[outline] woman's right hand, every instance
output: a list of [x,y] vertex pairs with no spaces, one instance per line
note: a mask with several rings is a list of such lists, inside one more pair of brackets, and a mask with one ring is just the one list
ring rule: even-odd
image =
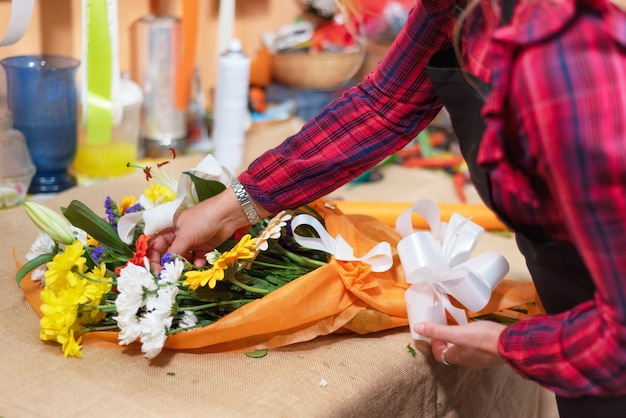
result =
[[177,211],[174,217],[173,226],[158,233],[151,241],[147,254],[154,268],[159,269],[161,256],[167,253],[179,254],[200,268],[206,263],[205,254],[213,250],[231,236],[237,229],[251,225],[240,207],[238,199],[231,188],[228,188],[221,193],[209,199],[203,201],[190,208]]

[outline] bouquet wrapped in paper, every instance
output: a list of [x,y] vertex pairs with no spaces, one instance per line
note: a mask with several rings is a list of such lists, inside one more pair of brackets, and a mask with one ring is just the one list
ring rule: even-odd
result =
[[[106,197],[104,215],[99,215],[75,200],[61,210],[64,216],[35,203],[24,204],[29,214],[42,231],[27,255],[28,261],[18,270],[17,279],[28,300],[41,317],[40,338],[60,343],[65,356],[82,356],[82,345],[137,347],[152,359],[164,348],[199,352],[250,351],[287,345],[339,331],[348,331],[363,334],[409,325],[405,295],[409,287],[396,249],[403,238],[399,232],[374,218],[364,215],[344,215],[332,202],[318,201],[308,206],[281,213],[235,236],[206,256],[208,264],[200,269],[178,255],[169,253],[161,259],[161,272],[155,273],[145,255],[150,236],[171,225],[174,211],[187,207],[224,190],[234,177],[209,155],[195,169],[185,172],[177,182],[169,178],[162,167],[155,169],[143,168],[151,183],[139,199],[128,197],[117,203]],[[523,282],[505,281],[481,299],[482,312],[471,313],[455,300],[446,299],[469,317],[535,301],[534,289]]]

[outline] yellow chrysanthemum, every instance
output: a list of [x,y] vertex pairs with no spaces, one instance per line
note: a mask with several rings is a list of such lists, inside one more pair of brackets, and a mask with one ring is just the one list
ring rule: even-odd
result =
[[[55,271],[53,278],[57,286],[52,286],[48,281],[40,294],[42,304],[40,308],[43,315],[40,321],[40,339],[45,340],[51,340],[61,344],[64,356],[82,357],[80,341],[74,338],[74,332],[81,329],[83,324],[97,323],[105,314],[89,306],[89,304],[98,304],[105,293],[110,290],[111,285],[105,276],[107,266],[103,263],[84,274],[85,264],[80,261],[82,253],[82,244],[78,253],[79,246],[72,244],[72,248],[66,248],[66,252],[59,259],[55,258],[49,267]],[[76,269],[80,271],[80,274],[71,270]],[[62,281],[66,281],[64,285],[60,286]],[[67,278],[71,276],[71,280]]]
[[126,197],[122,198],[118,206],[118,211],[122,214],[126,213],[127,210],[136,203],[136,198],[133,196],[124,196]]
[[144,194],[149,200],[155,204],[159,204],[175,200],[176,198],[176,193],[169,188],[159,183],[154,183],[144,190]]
[[47,263],[47,270],[45,273],[45,282],[47,286],[53,289],[60,289],[69,286],[75,286],[78,279],[76,273],[83,273],[87,270],[86,263],[86,258],[83,256],[84,250],[82,242],[77,240],[72,244],[67,246],[64,252],[56,255],[51,262]]
[[[89,272],[85,275],[91,279],[89,280],[83,279],[84,286],[81,292],[81,303],[99,304],[102,298],[111,288],[111,284],[105,276],[106,270],[106,265],[102,262],[99,267],[94,267],[92,271]],[[80,315],[81,323],[90,324],[99,322],[105,315],[104,313],[96,309],[88,308],[82,310]]]
[[62,344],[62,349],[64,357],[77,357],[81,358],[82,354],[80,342],[82,341],[82,336],[77,340],[75,339],[73,330],[69,330],[71,331],[58,342]]
[[211,269],[200,271],[191,271],[184,274],[186,278],[184,284],[190,287],[192,291],[199,287],[208,285],[211,289],[215,288],[217,281],[223,280],[225,276],[225,270],[231,266],[234,266],[239,260],[249,260],[255,257],[256,238],[251,238],[250,234],[246,234],[232,249],[221,254],[219,258],[214,262]]
[[50,340],[59,342],[64,341],[70,330],[75,324],[77,317],[79,294],[73,289],[66,289],[58,294],[46,286],[39,295],[42,302],[40,309],[44,316],[40,319],[40,338],[43,340]]

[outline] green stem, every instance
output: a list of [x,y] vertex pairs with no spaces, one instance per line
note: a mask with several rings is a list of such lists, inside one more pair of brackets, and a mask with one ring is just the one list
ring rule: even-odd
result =
[[264,295],[269,293],[270,292],[266,289],[257,288],[250,286],[246,285],[237,280],[233,275],[229,278],[231,282],[245,290],[249,291],[250,292]]
[[116,306],[113,304],[110,304],[106,305],[84,305],[90,308],[95,309],[102,312],[116,312]]
[[298,264],[312,268],[317,268],[326,265],[327,263],[304,256],[298,255],[286,249],[280,245],[276,244],[275,248],[279,250],[281,254],[285,255],[288,258]]
[[178,308],[179,311],[196,311],[204,309],[209,309],[211,308],[225,306],[237,304],[243,304],[251,302],[257,299],[237,299],[239,300],[223,301],[194,306],[186,306],[188,307],[180,306]]
[[301,270],[302,268],[297,266],[268,263],[256,260],[253,260],[249,262],[254,265],[262,266],[267,267],[278,269],[291,270]]
[[197,325],[192,326],[184,328],[172,328],[167,331],[168,335],[176,334],[177,333],[203,327],[207,325],[209,325],[215,322],[216,321],[213,321],[208,323],[206,322],[197,324]]
[[99,331],[106,331],[119,329],[117,325],[106,325],[104,326],[89,326],[75,332],[78,333],[90,332]]

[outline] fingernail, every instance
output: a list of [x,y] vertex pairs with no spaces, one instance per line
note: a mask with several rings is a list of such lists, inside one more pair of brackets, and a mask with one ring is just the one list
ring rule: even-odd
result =
[[425,328],[423,323],[416,323],[414,327],[414,331],[419,334],[423,334]]

